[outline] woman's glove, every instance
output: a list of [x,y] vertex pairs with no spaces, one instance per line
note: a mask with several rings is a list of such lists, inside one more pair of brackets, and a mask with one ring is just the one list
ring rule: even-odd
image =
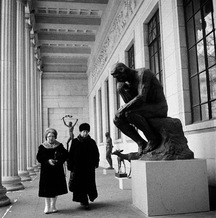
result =
[[49,158],[48,163],[53,166],[56,164],[57,160],[51,159],[50,160]]

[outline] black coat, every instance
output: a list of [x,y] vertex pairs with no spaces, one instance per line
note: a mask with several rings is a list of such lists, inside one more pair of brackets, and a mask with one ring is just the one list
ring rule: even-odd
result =
[[71,173],[69,184],[69,190],[73,192],[73,201],[82,202],[86,201],[86,196],[88,196],[90,200],[90,201],[94,201],[97,197],[98,195],[96,187],[95,174],[95,168],[97,168],[99,164],[99,153],[98,148],[95,141],[89,136],[88,135],[85,139],[79,135],[79,136],[72,141],[72,144],[69,152],[68,165],[68,170],[72,172]]
[[[67,190],[67,186],[64,169],[63,165],[67,158],[68,154],[67,150],[66,150],[62,144],[59,144],[57,147],[53,148],[47,148],[42,145],[39,146],[39,149],[36,157],[39,163],[41,163],[40,177],[39,186],[39,197],[54,197],[58,195],[66,194],[68,192]],[[55,166],[50,165],[48,162],[49,159],[57,159],[58,161],[55,165]]]

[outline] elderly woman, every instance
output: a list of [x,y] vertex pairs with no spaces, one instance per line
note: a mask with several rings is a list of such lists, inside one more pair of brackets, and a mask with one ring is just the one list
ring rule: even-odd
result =
[[45,137],[46,141],[43,142],[39,147],[37,155],[37,159],[39,163],[41,163],[40,179],[39,184],[39,194],[38,192],[39,197],[45,197],[45,207],[44,212],[45,214],[57,212],[56,207],[56,201],[58,195],[62,195],[67,193],[67,185],[63,165],[66,160],[68,155],[67,151],[61,143],[56,140],[57,136],[57,131],[52,128],[48,128],[45,132]]

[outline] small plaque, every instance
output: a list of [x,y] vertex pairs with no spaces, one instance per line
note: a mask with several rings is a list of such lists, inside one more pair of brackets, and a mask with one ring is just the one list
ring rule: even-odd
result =
[[115,173],[115,176],[119,178],[126,177],[127,177],[127,174],[125,173]]

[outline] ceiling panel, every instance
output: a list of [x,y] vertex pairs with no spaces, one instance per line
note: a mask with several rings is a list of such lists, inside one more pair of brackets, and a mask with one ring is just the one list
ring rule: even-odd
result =
[[34,14],[35,29],[35,33],[37,33],[37,39],[38,47],[40,50],[40,54],[42,66],[42,70],[45,72],[60,71],[63,73],[72,72],[77,73],[87,71],[88,66],[87,66],[89,58],[95,45],[95,39],[101,24],[101,19],[103,14],[107,7],[108,0],[35,0],[33,4],[33,9],[30,13]]

